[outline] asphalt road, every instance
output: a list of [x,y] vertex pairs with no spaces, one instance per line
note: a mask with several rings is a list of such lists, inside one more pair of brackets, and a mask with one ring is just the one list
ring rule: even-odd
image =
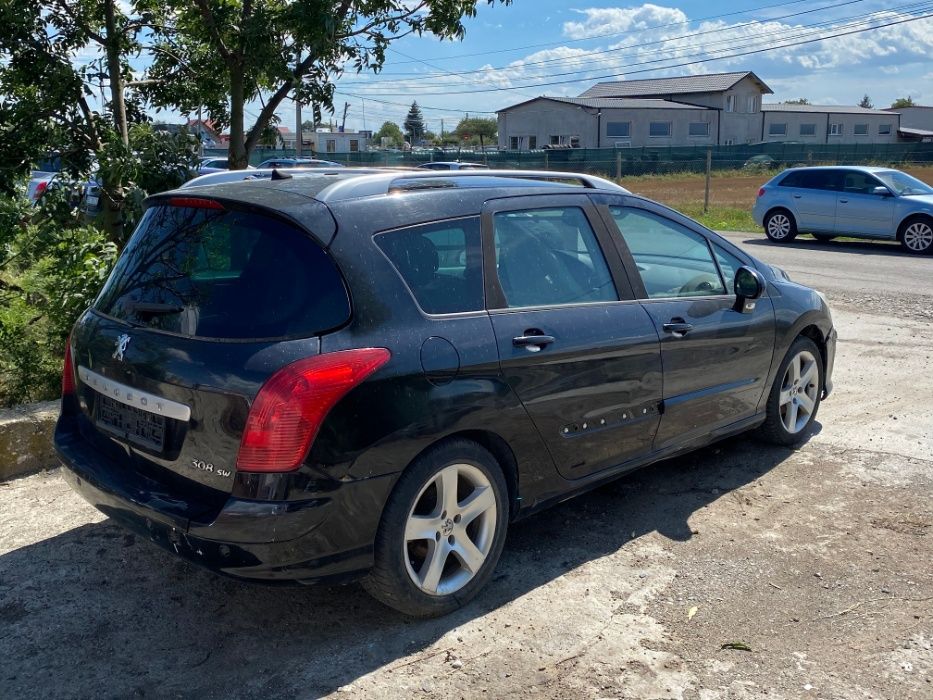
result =
[[769,447],[745,435],[639,472],[511,527],[505,551],[492,583],[477,601],[449,617],[431,621],[410,621],[375,603],[356,586],[302,589],[269,588],[228,581],[187,564],[122,530],[71,492],[55,471],[0,484],[0,698],[315,698],[603,698],[709,700],[933,698],[933,395],[932,258],[912,258],[887,245],[849,243],[819,244],[804,237],[787,247],[768,244],[761,235],[727,234],[750,252],[787,270],[792,278],[822,289],[830,298],[840,338],[833,396],[823,403],[811,438],[796,450]]

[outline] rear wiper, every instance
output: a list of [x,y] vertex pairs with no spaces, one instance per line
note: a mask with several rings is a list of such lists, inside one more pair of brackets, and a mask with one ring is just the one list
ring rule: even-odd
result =
[[129,302],[127,305],[130,310],[139,314],[148,315],[162,315],[166,314],[179,313],[184,310],[184,307],[174,304],[147,302]]

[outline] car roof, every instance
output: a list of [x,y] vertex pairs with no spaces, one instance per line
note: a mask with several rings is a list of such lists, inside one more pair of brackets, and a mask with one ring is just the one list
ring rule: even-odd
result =
[[833,166],[806,166],[789,168],[782,172],[797,171],[810,171],[837,170],[841,169],[858,171],[871,173],[891,171],[896,169],[888,167],[871,166],[849,165],[835,165]]
[[384,168],[324,168],[290,169],[277,175],[279,179],[273,179],[274,168],[258,169],[250,171],[228,171],[201,176],[184,184],[180,189],[189,190],[203,187],[205,195],[221,194],[214,191],[214,187],[223,187],[225,197],[237,192],[245,196],[257,187],[291,192],[326,203],[371,196],[409,191],[453,188],[486,189],[507,188],[511,191],[517,188],[534,189],[560,187],[579,189],[592,189],[627,194],[628,190],[606,179],[586,174],[552,171],[512,170],[434,171],[422,169]]

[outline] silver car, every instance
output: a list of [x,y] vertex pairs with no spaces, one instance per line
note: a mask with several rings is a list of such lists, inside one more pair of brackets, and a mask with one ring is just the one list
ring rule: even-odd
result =
[[754,221],[763,227],[768,238],[779,243],[790,242],[799,233],[811,233],[817,240],[826,241],[838,236],[898,240],[909,253],[933,253],[933,187],[901,171],[882,167],[839,166],[796,168],[785,170],[760,188],[753,210]]

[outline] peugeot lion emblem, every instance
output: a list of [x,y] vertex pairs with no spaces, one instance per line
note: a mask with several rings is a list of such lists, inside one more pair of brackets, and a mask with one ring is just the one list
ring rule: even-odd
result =
[[116,348],[112,356],[115,359],[119,361],[123,361],[125,352],[131,338],[128,334],[121,334],[116,341]]

